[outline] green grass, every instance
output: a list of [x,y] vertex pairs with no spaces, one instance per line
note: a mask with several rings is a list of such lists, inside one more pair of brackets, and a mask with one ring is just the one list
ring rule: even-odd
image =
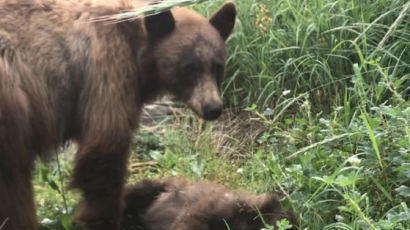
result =
[[[302,111],[296,115],[289,115],[282,121],[272,122],[271,116],[251,111],[248,115],[254,120],[245,122],[243,131],[250,131],[245,128],[249,124],[264,127],[256,130],[259,137],[253,141],[252,145],[243,146],[243,142],[233,140],[241,136],[231,135],[227,137],[223,125],[231,124],[228,120],[206,125],[190,122],[183,118],[165,129],[165,134],[156,140],[164,146],[163,150],[148,151],[158,164],[152,169],[134,174],[131,180],[137,180],[143,177],[184,176],[192,178],[203,178],[225,184],[233,188],[243,188],[256,192],[279,191],[287,196],[282,202],[292,204],[301,221],[301,229],[410,229],[409,209],[410,153],[409,124],[410,112],[409,108],[387,106],[373,107],[372,112],[366,113],[368,122],[364,122],[362,115],[358,113],[351,118],[348,127],[344,125],[344,111],[340,109],[323,116],[309,118],[309,100],[302,102]],[[226,157],[224,149],[227,145],[239,152],[247,148],[247,154],[239,157],[234,154]],[[380,159],[375,149],[374,140],[379,150]],[[369,134],[370,129],[373,133],[373,139]],[[146,133],[146,138],[152,135]]]
[[[157,130],[143,129],[136,134],[131,163],[129,180],[133,182],[145,177],[184,176],[197,179],[206,179],[224,184],[235,189],[245,189],[255,192],[279,191],[284,194],[283,205],[292,205],[300,221],[300,229],[403,229],[410,229],[410,16],[410,2],[402,0],[314,0],[310,1],[302,0],[245,0],[236,2],[239,12],[236,29],[228,43],[230,53],[226,78],[223,85],[223,92],[227,110],[223,118],[215,123],[205,123],[188,112],[185,116],[176,117],[173,122],[162,124]],[[71,225],[71,210],[75,205],[78,195],[63,190],[72,165],[61,158],[62,169],[37,167],[35,184],[40,220],[47,218],[56,222],[50,229],[74,229]],[[223,1],[209,1],[193,7],[206,15],[211,14]]]
[[[406,1],[364,0],[321,1],[287,0],[236,1],[239,9],[236,31],[229,42],[231,55],[228,64],[228,77],[224,85],[224,91],[230,107],[243,108],[256,103],[262,108],[274,106],[280,102],[282,93],[287,90],[294,96],[306,91],[317,105],[328,109],[333,105],[342,104],[345,88],[351,88],[354,74],[352,66],[356,63],[361,64],[366,85],[371,90],[379,92],[371,100],[378,103],[388,99],[392,90],[378,84],[385,74],[390,78],[389,85],[405,95],[410,94],[408,81],[410,69],[409,60],[410,33],[409,26],[410,22],[408,11],[402,12]],[[209,4],[203,4],[197,7],[208,14],[222,2],[216,1]]]

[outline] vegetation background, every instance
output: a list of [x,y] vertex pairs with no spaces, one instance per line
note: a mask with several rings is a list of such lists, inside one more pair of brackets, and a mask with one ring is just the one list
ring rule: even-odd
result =
[[[293,207],[300,221],[300,229],[403,229],[410,229],[410,8],[410,1],[397,0],[236,0],[239,13],[235,32],[228,42],[229,50],[226,78],[223,84],[223,92],[226,108],[224,116],[216,123],[205,123],[186,111],[167,116],[155,125],[144,126],[135,136],[130,167],[130,183],[146,177],[182,176],[214,181],[235,189],[246,189],[257,193],[275,191],[283,193],[282,208]],[[72,166],[70,161],[75,149],[65,148],[64,153],[48,165],[38,162],[35,177],[35,192],[42,229],[76,229],[71,216],[79,195],[65,189]],[[207,16],[221,5],[224,1],[207,1],[192,7]],[[185,0],[170,4],[189,4],[203,1],[197,0]],[[280,229],[288,229],[286,220],[278,223]]]

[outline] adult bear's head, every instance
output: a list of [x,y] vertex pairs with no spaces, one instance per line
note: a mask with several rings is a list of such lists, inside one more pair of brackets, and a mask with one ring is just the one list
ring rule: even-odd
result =
[[141,86],[147,95],[156,93],[146,91],[157,91],[170,94],[179,100],[184,102],[199,116],[207,120],[215,120],[221,115],[223,105],[220,95],[220,86],[224,73],[226,57],[226,51],[225,42],[231,33],[235,23],[236,11],[234,3],[226,3],[215,12],[208,20],[193,11],[183,8],[177,8],[156,15],[145,17],[144,21],[148,44],[140,56],[140,65],[142,69],[144,82]]

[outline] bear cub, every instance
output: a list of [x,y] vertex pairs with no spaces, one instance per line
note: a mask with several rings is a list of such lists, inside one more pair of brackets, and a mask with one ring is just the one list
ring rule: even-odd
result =
[[125,194],[125,210],[123,216],[123,227],[127,230],[222,230],[259,230],[264,227],[264,222],[268,224],[275,225],[277,221],[286,218],[291,222],[294,230],[297,223],[292,211],[283,212],[276,196],[272,194],[266,194],[256,195],[243,191],[237,191],[229,190],[224,186],[204,181],[195,181],[179,178],[171,178],[160,180],[146,180],[128,187]]

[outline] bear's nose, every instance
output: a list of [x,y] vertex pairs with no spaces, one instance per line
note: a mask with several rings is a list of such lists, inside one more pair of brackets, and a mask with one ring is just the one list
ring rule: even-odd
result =
[[215,120],[221,115],[222,111],[222,103],[218,102],[212,102],[205,104],[203,107],[203,118],[210,121]]

